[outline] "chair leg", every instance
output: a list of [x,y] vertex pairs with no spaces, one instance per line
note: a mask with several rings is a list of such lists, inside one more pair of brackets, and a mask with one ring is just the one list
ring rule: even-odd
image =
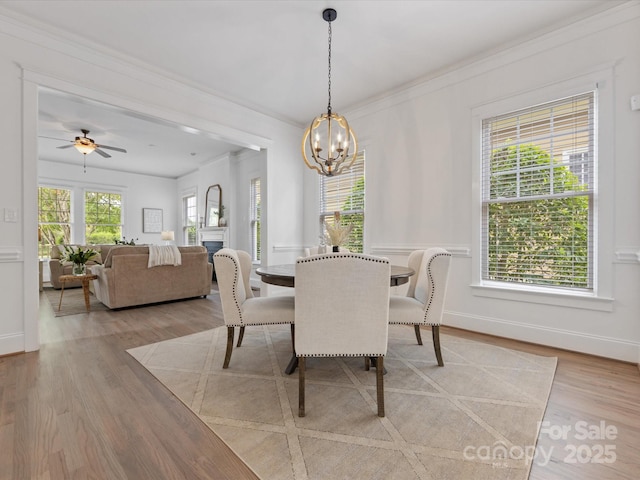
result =
[[243,340],[245,330],[245,326],[241,326],[240,328],[238,341],[237,343],[237,347],[240,347]]
[[227,343],[225,357],[223,365],[223,369],[228,368],[232,352],[233,347],[234,333],[234,327],[228,325],[227,330]]
[[376,359],[376,379],[377,393],[378,415],[380,417],[385,417],[384,402],[384,397],[383,372],[384,368],[383,363],[383,356],[378,356]]
[[369,356],[365,356],[364,358],[365,364],[365,370],[368,371],[370,370],[371,358]]
[[291,333],[292,349],[294,356],[295,354],[295,324],[292,323],[290,326]]
[[298,368],[299,390],[299,417],[305,417],[305,357],[298,357]]
[[432,328],[432,334],[435,352],[437,360],[439,366],[444,366],[441,350],[439,334],[439,325],[434,325],[430,328]]
[[414,327],[416,338],[419,345],[423,345],[422,339],[421,336],[420,325],[416,324],[415,323]]

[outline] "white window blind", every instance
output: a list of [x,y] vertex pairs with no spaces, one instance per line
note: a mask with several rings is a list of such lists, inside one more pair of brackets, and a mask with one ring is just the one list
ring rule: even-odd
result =
[[261,213],[261,197],[260,178],[255,178],[251,180],[250,191],[250,224],[252,256],[252,261],[259,262],[261,258],[261,243],[260,239]]
[[482,243],[483,248],[482,269],[482,280],[588,290],[593,290],[594,239],[594,198],[596,190],[595,133],[595,91],[486,119],[482,122],[483,200]]
[[356,159],[351,168],[339,175],[330,177],[320,175],[320,211],[319,220],[321,233],[325,235],[324,222],[333,223],[334,212],[338,211],[341,215],[341,224],[353,224],[354,227],[348,241],[344,246],[353,252],[363,252],[365,182],[364,169],[365,152],[360,150],[357,154]]

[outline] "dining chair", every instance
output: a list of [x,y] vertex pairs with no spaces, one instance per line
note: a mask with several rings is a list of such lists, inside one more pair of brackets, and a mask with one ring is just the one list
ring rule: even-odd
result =
[[386,258],[354,253],[334,253],[297,259],[295,274],[295,346],[298,359],[299,391],[299,417],[305,417],[305,399],[306,357],[319,357],[363,356],[365,360],[365,369],[369,370],[371,357],[375,357],[378,416],[384,417],[383,359],[387,350],[390,280],[390,263]]
[[[310,247],[304,249],[304,256],[307,257],[313,255],[321,254],[326,253],[332,253],[332,246],[328,245],[321,245],[319,246]],[[350,253],[349,249],[345,247],[339,246],[339,253]]]
[[408,290],[406,296],[392,295],[390,299],[389,324],[413,324],[418,345],[423,345],[419,326],[424,325],[431,326],[433,342],[437,361],[439,366],[444,366],[440,345],[439,328],[441,323],[447,286],[451,254],[442,248],[432,248],[425,250],[416,250],[409,255],[408,266],[418,273],[410,278]]
[[224,248],[215,253],[213,257],[223,311],[224,321],[227,328],[227,342],[223,368],[228,368],[233,348],[234,334],[235,327],[240,327],[237,347],[241,346],[246,326],[281,324],[291,324],[291,331],[292,347],[295,347],[294,312],[294,296],[254,297],[250,286],[251,260],[250,254],[244,251]]

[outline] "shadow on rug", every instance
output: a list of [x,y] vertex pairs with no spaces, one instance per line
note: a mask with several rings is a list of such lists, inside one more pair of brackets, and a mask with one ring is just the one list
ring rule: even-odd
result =
[[[58,307],[60,300],[61,290],[57,290],[50,287],[45,287],[43,291],[52,308],[55,317],[79,314],[87,314],[84,296],[82,288],[65,288],[60,311],[58,311]],[[103,304],[92,294],[90,294],[90,312],[110,310]]]
[[362,358],[328,358],[307,360],[306,417],[297,417],[297,372],[290,376],[283,373],[291,354],[290,327],[284,326],[247,327],[242,347],[234,348],[229,369],[222,370],[226,341],[226,327],[132,349],[127,351],[194,412],[262,478],[267,479],[524,479],[528,477],[538,434],[553,380],[557,359],[537,356],[441,334],[445,367],[437,367],[432,344],[417,345],[412,326],[390,326],[384,383],[386,418],[376,417],[375,369],[366,372]]

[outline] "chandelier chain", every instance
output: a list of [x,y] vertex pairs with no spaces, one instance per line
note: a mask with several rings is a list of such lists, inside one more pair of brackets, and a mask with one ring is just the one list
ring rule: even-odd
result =
[[331,21],[328,21],[328,105],[327,109],[329,114],[331,113],[331,48],[332,34]]

